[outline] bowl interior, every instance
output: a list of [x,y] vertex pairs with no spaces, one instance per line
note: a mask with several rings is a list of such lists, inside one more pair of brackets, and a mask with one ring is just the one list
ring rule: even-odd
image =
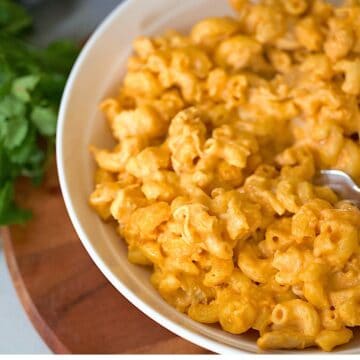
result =
[[[132,40],[140,34],[155,34],[168,29],[187,30],[197,21],[205,17],[233,14],[226,0],[154,0],[150,1],[136,0],[129,0],[117,8],[105,21],[91,38],[82,52],[72,72],[65,91],[61,108],[58,128],[57,151],[60,180],[64,197],[69,214],[78,234],[87,250],[100,269],[116,288],[136,306],[157,322],[190,341],[219,353],[232,352],[258,352],[255,342],[256,337],[254,333],[237,336],[226,333],[215,326],[202,325],[179,313],[161,299],[149,282],[150,270],[128,263],[126,247],[116,234],[113,226],[103,223],[88,205],[88,198],[93,189],[93,175],[95,167],[89,152],[89,145],[110,148],[113,142],[105,121],[98,108],[100,101],[105,97],[116,93],[125,69],[126,60],[130,53]],[[341,348],[341,352],[351,352],[360,345],[360,338]]]

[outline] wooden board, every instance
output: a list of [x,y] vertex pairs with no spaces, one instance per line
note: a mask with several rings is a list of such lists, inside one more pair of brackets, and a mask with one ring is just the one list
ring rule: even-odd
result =
[[13,226],[2,230],[6,258],[16,290],[27,313],[33,324],[50,348],[56,353],[207,353],[207,351],[179,338],[151,320],[132,305],[110,284],[93,263],[74,231],[66,212],[59,187],[54,165],[41,188],[35,189],[26,182],[20,184],[18,193],[20,201],[24,206],[33,210],[34,218],[24,226]]

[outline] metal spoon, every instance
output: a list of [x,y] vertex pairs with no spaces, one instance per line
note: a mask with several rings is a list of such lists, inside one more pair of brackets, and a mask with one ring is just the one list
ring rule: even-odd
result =
[[344,172],[340,170],[322,170],[314,177],[314,184],[317,185],[326,186],[330,187],[333,191],[337,193],[342,200],[348,200],[360,208],[360,188],[349,175]]

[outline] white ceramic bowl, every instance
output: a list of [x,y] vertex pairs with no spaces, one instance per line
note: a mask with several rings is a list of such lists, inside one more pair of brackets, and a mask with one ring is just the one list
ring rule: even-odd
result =
[[[226,0],[128,0],[115,9],[91,37],[82,51],[72,71],[65,90],[60,111],[57,134],[57,161],[61,187],[69,215],[80,238],[93,260],[108,279],[127,299],[152,319],[176,334],[198,345],[218,353],[258,352],[254,336],[248,335],[237,336],[224,332],[217,327],[200,324],[178,312],[161,299],[150,283],[148,270],[128,263],[126,246],[119,239],[112,226],[103,223],[88,205],[88,197],[93,188],[93,180],[94,164],[88,150],[90,143],[99,146],[110,147],[113,141],[102,115],[98,109],[99,102],[106,96],[114,93],[119,86],[127,58],[131,51],[132,39],[141,34],[154,34],[170,28],[181,30],[188,30],[194,22],[208,16],[233,14]],[[357,353],[360,347],[360,337],[338,351],[344,353]],[[316,350],[306,350],[307,354]]]

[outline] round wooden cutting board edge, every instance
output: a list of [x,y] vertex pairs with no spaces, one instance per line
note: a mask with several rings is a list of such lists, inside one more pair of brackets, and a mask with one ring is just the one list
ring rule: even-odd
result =
[[67,214],[59,186],[55,161],[49,168],[40,187],[35,187],[25,179],[17,184],[17,201],[23,208],[32,210],[33,219],[24,225],[13,225],[6,227],[0,227],[0,233],[7,266],[18,297],[31,322],[44,341],[54,353],[63,354],[209,354],[209,351],[176,335],[152,320],[133,305],[114,288],[93,262],[77,235]]
[[14,287],[22,305],[28,317],[35,328],[48,347],[56,354],[72,354],[67,348],[58,338],[40,315],[29,294],[19,270],[14,251],[11,239],[11,233],[8,227],[0,227],[0,235],[3,241],[3,247],[6,261]]

